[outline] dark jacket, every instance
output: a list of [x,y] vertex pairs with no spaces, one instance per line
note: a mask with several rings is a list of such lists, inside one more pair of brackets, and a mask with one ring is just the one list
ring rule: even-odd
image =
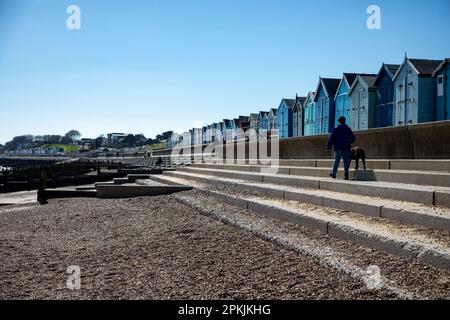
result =
[[355,142],[356,139],[351,129],[346,125],[340,125],[333,129],[333,131],[328,142],[328,149],[331,149],[333,145],[334,146],[334,150],[337,151],[350,151],[351,149],[351,144]]

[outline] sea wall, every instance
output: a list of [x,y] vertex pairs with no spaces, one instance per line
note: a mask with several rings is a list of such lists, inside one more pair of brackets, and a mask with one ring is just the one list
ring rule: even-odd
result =
[[[435,122],[397,127],[378,128],[355,132],[356,138],[355,145],[362,147],[365,151],[368,159],[450,159],[450,121]],[[332,153],[327,148],[328,135],[318,135],[316,136],[300,137],[284,139],[279,141],[279,153],[280,159],[324,159],[332,157]],[[239,158],[251,158],[261,146],[256,147],[254,143],[247,143],[229,143],[224,145],[218,145],[213,148],[207,145],[182,148],[158,150],[153,153],[154,156],[161,156],[175,154],[185,155],[198,154],[204,150],[207,152],[216,152],[226,158],[226,153],[224,146],[229,147],[234,145],[234,152],[228,152],[230,157]],[[245,152],[236,152],[239,147],[241,151],[244,144],[245,144]],[[267,143],[268,147],[270,153],[270,143]]]

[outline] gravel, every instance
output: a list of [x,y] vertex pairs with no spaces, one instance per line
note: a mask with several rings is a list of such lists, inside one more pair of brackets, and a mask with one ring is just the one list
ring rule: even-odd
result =
[[[225,224],[209,217],[199,210],[177,200],[180,195],[197,200],[214,201],[195,190],[174,195],[111,200],[97,199],[67,199],[51,200],[47,206],[32,205],[0,208],[0,299],[391,299],[398,298],[390,291],[368,289],[364,282],[345,273],[323,265],[318,260],[263,240],[252,233]],[[395,277],[402,284],[428,298],[448,298],[450,274],[421,264],[325,237],[321,234],[272,219],[264,218],[225,204],[219,208],[230,213],[243,214],[255,219],[264,219],[285,231],[301,233],[320,241],[328,241],[366,267],[376,261],[386,275]],[[73,265],[81,267],[81,290],[69,290],[66,286],[68,267]]]
[[[357,269],[363,270],[375,266],[379,268],[384,281],[396,297],[404,299],[405,294],[417,299],[450,299],[450,271],[434,268],[415,259],[402,258],[385,252],[372,249],[325,234],[321,232],[252,212],[234,207],[218,201],[215,197],[202,194],[192,197],[187,197],[182,194],[176,196],[189,199],[191,203],[197,202],[210,216],[218,215],[222,221],[226,219],[243,229],[253,229],[255,234],[260,234],[264,239],[268,238],[275,243],[289,241],[284,246],[298,251],[302,251],[319,260],[321,264],[330,265],[349,274],[354,274]],[[356,275],[359,279],[362,275]]]
[[[291,251],[282,249],[251,234],[223,224],[202,215],[192,208],[174,200],[173,196],[161,196],[119,200],[81,199],[67,199],[50,201],[46,206],[29,206],[21,210],[1,209],[0,214],[0,298],[5,299],[219,299],[326,299],[381,298],[386,297],[382,292],[368,290],[363,283],[356,281],[345,274],[324,267],[315,261]],[[68,275],[65,270],[72,265],[80,266],[81,270],[81,290],[69,290],[66,286]]]

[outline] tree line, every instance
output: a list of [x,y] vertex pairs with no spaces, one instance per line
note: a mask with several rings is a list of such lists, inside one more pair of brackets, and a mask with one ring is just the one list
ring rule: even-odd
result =
[[[64,135],[53,135],[49,134],[43,135],[22,135],[14,137],[11,141],[6,142],[5,145],[0,144],[0,153],[7,151],[13,151],[22,149],[37,148],[52,145],[80,145],[82,134],[77,130],[71,130]],[[128,134],[126,135],[114,144],[110,143],[105,135],[101,135],[95,139],[92,140],[92,149],[96,149],[101,147],[120,148],[130,148],[148,146],[159,144],[164,141],[167,141],[173,133],[173,131],[168,131],[158,135],[154,138],[147,138],[142,134]]]
[[163,142],[168,140],[173,133],[173,131],[168,131],[161,134],[157,134],[155,138],[147,138],[142,134],[129,134],[122,138],[118,141],[117,145],[112,147],[128,148],[148,146],[159,144]]
[[12,151],[20,149],[33,148],[37,148],[46,145],[62,144],[67,145],[73,144],[81,138],[81,133],[76,130],[71,130],[62,136],[49,134],[43,135],[24,135],[16,136],[10,141],[6,142],[3,147],[3,151]]

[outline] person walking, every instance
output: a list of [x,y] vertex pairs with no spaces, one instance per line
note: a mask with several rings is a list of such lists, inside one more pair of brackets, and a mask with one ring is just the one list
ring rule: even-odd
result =
[[351,144],[355,142],[356,138],[350,127],[346,126],[346,118],[342,116],[338,119],[339,125],[335,128],[334,128],[328,142],[328,148],[330,151],[334,145],[335,158],[333,170],[329,175],[334,179],[336,178],[341,158],[343,159],[344,165],[344,170],[345,180],[349,180],[349,172],[350,160]]

